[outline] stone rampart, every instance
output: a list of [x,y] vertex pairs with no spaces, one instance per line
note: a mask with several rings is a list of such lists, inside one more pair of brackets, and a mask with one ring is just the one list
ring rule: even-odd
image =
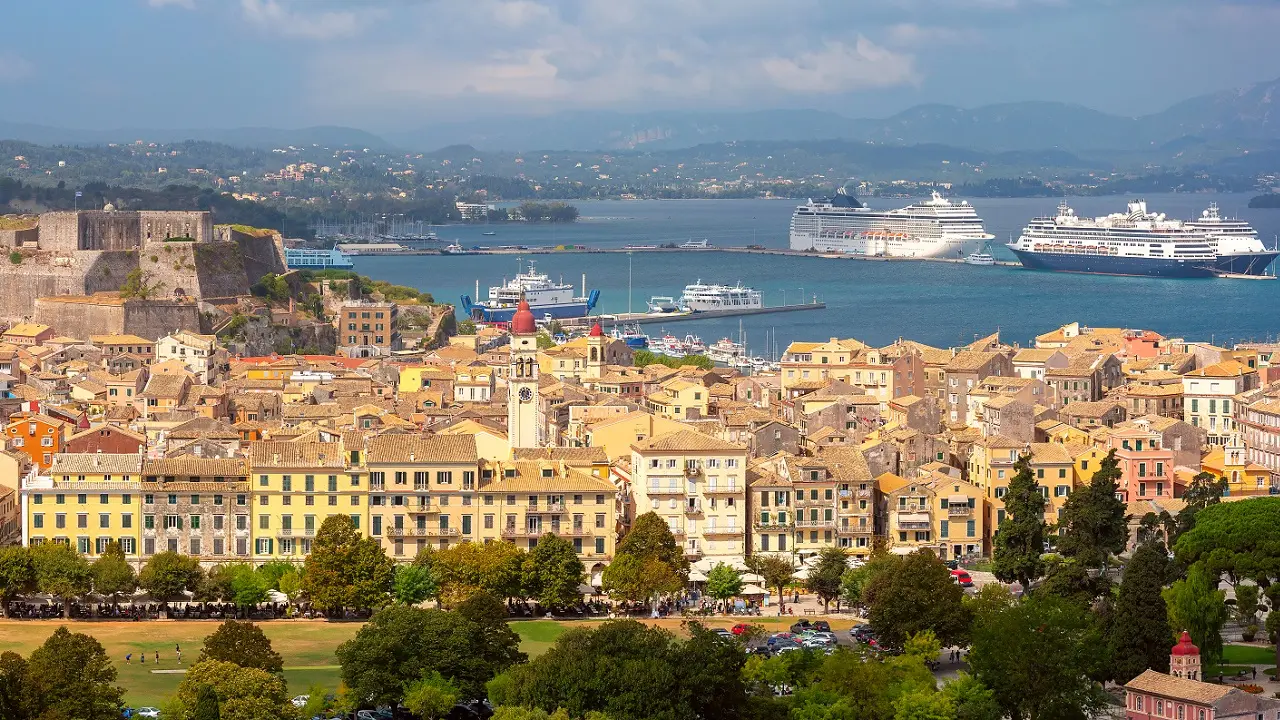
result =
[[83,339],[95,334],[130,334],[154,340],[178,329],[201,332],[200,314],[195,301],[155,300],[122,300],[114,294],[92,296],[65,296],[37,298],[34,304],[34,321],[54,327],[58,333]]

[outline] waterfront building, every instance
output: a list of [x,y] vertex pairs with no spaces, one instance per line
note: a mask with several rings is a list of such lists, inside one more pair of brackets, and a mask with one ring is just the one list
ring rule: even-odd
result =
[[183,456],[179,457],[145,460],[142,467],[143,519],[141,560],[145,560],[158,552],[177,552],[198,558],[207,565],[234,559],[247,561],[250,556],[250,514],[254,509],[250,504],[249,462],[242,458],[215,458]]
[[826,343],[792,343],[783,354],[781,365],[784,391],[812,382],[839,380],[855,388],[859,393],[874,396],[883,404],[896,397],[924,394],[924,376],[920,353],[913,348],[899,347],[888,355],[857,340],[832,338]]
[[390,302],[350,301],[342,305],[337,315],[338,354],[352,358],[388,357],[400,349],[402,344],[398,321],[399,313],[398,305]]
[[886,538],[891,552],[903,554],[927,548],[942,560],[981,556],[984,552],[985,534],[985,498],[981,489],[967,482],[941,473],[925,471],[905,478],[890,474],[880,476],[877,481],[886,496]]
[[479,469],[479,457],[475,437],[466,435],[421,436],[398,434],[384,434],[369,439],[366,459],[369,476],[369,535],[379,540],[395,560],[411,560],[429,545],[440,550],[458,542],[479,541],[481,537],[476,518],[477,473]]
[[1235,396],[1257,388],[1259,383],[1257,371],[1236,360],[1227,360],[1186,373],[1183,379],[1184,419],[1194,426],[1205,429],[1208,433],[1207,442],[1212,445],[1223,445],[1236,430],[1233,402]]
[[1017,377],[1045,381],[1047,370],[1065,368],[1070,362],[1069,357],[1056,347],[1044,348],[1023,348],[1017,352],[1012,359],[1013,370]]

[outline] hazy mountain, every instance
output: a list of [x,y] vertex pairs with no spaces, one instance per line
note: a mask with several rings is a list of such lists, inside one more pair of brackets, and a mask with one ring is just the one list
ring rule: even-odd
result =
[[129,143],[138,140],[161,143],[169,143],[190,140],[217,142],[240,147],[265,148],[313,145],[356,148],[385,149],[392,146],[386,140],[362,130],[335,126],[321,126],[297,129],[283,129],[256,127],[248,127],[225,129],[160,129],[150,128],[77,129],[18,123],[10,123],[0,120],[0,139],[18,140],[44,145],[89,145],[111,143]]
[[594,112],[568,112],[542,117],[495,117],[466,122],[439,122],[413,132],[388,136],[400,146],[422,148],[466,143],[482,150],[605,150],[682,148],[710,142],[735,142],[751,140],[789,140],[846,139],[898,144],[934,143],[991,150],[1060,148],[1077,151],[1118,149],[1143,150],[1177,143],[1183,136],[1196,136],[1192,144],[1239,145],[1280,138],[1280,118],[1274,117],[1272,99],[1280,85],[1280,79],[1237,91],[1226,91],[1185,100],[1157,114],[1134,118],[1112,115],[1076,105],[1052,102],[1019,102],[967,109],[944,105],[921,105],[883,119],[851,119],[834,113],[809,110],[782,110],[733,113],[660,112],[637,114]]

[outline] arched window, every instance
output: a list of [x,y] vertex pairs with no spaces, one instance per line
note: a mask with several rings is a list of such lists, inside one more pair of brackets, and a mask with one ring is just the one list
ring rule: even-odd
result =
[[1185,707],[1182,703],[1177,706],[1177,720],[1185,720]]
[[1159,716],[1163,716],[1164,712],[1163,701],[1159,699],[1155,700],[1155,714]]

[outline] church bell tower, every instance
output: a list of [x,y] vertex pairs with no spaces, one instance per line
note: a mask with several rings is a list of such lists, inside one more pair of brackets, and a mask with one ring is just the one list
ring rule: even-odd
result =
[[538,394],[537,327],[532,313],[526,300],[522,297],[512,318],[508,383],[508,414],[507,431],[511,449],[539,447],[538,416]]

